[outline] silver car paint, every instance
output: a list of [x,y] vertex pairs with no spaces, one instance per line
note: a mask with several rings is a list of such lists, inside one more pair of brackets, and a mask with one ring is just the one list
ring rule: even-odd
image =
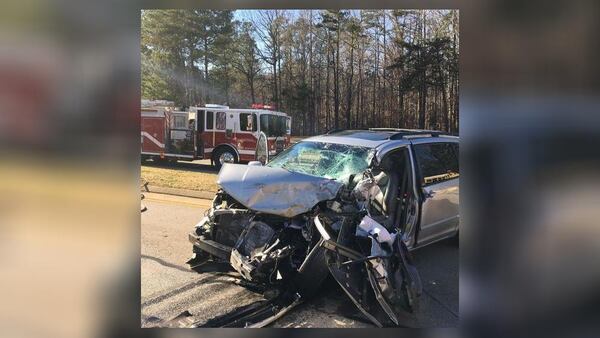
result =
[[[221,170],[217,183],[234,198],[247,207],[259,211],[287,217],[291,217],[308,211],[318,203],[335,197],[342,184],[336,181],[288,171],[282,169],[261,167],[257,170],[248,170],[245,165],[225,164]],[[420,209],[415,198],[414,213],[410,214],[403,236],[403,241],[410,250],[453,235],[458,231],[459,217],[459,178],[424,187],[425,198]],[[459,143],[459,137],[449,136],[408,138],[397,140],[370,141],[356,138],[323,135],[306,139],[302,142],[318,142],[365,146],[376,150],[375,159],[379,162],[389,153],[407,146],[411,158],[412,180],[414,196],[421,196],[416,179],[415,157],[411,145],[435,143]],[[420,226],[416,229],[420,212],[421,216]],[[418,243],[415,241],[418,229]],[[248,178],[248,172],[252,172]]]
[[451,236],[456,232],[459,222],[459,214],[458,210],[459,204],[459,178],[457,178],[424,187],[425,195],[428,196],[423,202],[421,224],[418,241],[421,246],[439,239]]
[[357,146],[370,148],[374,148],[384,143],[389,142],[387,139],[383,140],[369,140],[352,137],[336,136],[322,135],[312,137],[302,140],[302,142],[320,142],[325,143],[340,144],[352,146]]
[[[448,237],[455,235],[458,230],[460,220],[459,211],[459,188],[460,178],[456,178],[433,184],[423,187],[423,192],[424,198],[421,209],[421,217],[420,228],[417,240],[417,246],[423,246]],[[443,137],[414,139],[410,142],[414,145],[437,143],[459,143],[459,138],[445,136]]]
[[[459,229],[460,218],[459,213],[459,178],[423,187],[425,198],[420,208],[414,204],[415,213],[410,215],[403,236],[403,241],[410,250],[414,249],[454,235]],[[455,136],[448,136],[444,135],[437,137],[425,137],[405,138],[398,140],[388,140],[378,143],[375,147],[376,152],[375,159],[380,163],[387,154],[403,147],[408,147],[411,161],[413,193],[417,196],[421,196],[416,179],[415,157],[411,145],[438,143],[459,143],[459,138]],[[356,144],[356,139],[348,137],[344,138],[336,137],[336,142],[343,144],[345,140]],[[318,142],[327,142],[332,137],[322,136],[318,138]],[[421,217],[417,239],[417,223],[420,211]]]
[[343,183],[334,180],[288,171],[284,169],[259,166],[251,166],[236,164],[224,164],[219,173],[217,184],[229,195],[249,209],[290,218],[309,211],[319,202],[335,198]]

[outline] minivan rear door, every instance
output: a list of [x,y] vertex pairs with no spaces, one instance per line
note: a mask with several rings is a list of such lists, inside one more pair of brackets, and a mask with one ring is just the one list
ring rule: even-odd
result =
[[417,236],[417,245],[423,245],[448,236],[457,230],[459,219],[459,175],[458,152],[458,142],[433,142],[426,139],[413,141],[413,147],[416,159],[423,199],[422,203],[420,229]]

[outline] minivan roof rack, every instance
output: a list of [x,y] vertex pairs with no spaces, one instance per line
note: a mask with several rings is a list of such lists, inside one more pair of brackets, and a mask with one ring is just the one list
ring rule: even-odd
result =
[[339,128],[337,129],[332,129],[326,132],[325,135],[329,135],[335,133],[341,132],[346,130],[347,129]]
[[[440,131],[433,130],[415,129],[391,128],[370,128],[366,129],[357,129],[353,131],[358,131],[365,130],[375,132],[386,132],[392,134],[387,138],[390,140],[408,139],[410,138],[429,137],[452,136],[452,134]],[[342,132],[348,129],[332,129],[326,132],[325,135],[329,135]]]
[[377,131],[394,132],[394,134],[390,136],[389,140],[396,140],[405,138],[426,137],[438,137],[441,135],[446,135],[446,133],[439,131],[431,130],[413,129],[391,128],[368,128],[372,131]]

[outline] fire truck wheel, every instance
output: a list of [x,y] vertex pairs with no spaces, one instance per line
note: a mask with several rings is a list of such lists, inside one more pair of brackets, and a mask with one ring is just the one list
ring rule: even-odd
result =
[[237,163],[238,161],[237,157],[235,153],[232,149],[225,147],[224,147],[217,149],[217,150],[214,154],[213,162],[216,169],[219,170],[224,163]]
[[167,163],[167,159],[158,157],[159,156],[157,156],[153,158],[153,162],[155,162],[156,164],[165,165],[163,164]]

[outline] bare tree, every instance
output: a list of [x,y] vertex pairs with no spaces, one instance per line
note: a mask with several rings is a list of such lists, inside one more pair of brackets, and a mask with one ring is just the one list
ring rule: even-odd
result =
[[[196,104],[201,100],[226,100],[234,106],[244,106],[251,102],[272,103],[293,117],[292,131],[296,134],[314,134],[339,128],[390,127],[436,129],[457,133],[459,129],[459,87],[458,62],[460,51],[458,10],[353,10],[349,11],[297,10],[261,10],[240,12],[239,23],[234,22],[231,11],[185,10],[152,10],[142,12],[142,94],[148,98],[171,99],[182,105]],[[230,27],[235,27],[234,33],[229,33]]]
[[252,104],[256,102],[255,91],[255,83],[257,76],[261,70],[256,43],[253,37],[254,28],[250,22],[243,22],[238,28],[235,43],[235,56],[232,61],[232,66],[244,76],[247,82],[250,92],[251,100]]
[[264,11],[259,11],[256,21],[257,30],[256,31],[258,38],[262,41],[263,49],[259,49],[259,54],[262,60],[271,66],[272,72],[272,77],[273,89],[272,93],[273,97],[273,102],[278,106],[280,102],[280,78],[279,71],[281,68],[280,64],[281,54],[281,43],[285,20],[285,11],[279,10],[266,10]]

